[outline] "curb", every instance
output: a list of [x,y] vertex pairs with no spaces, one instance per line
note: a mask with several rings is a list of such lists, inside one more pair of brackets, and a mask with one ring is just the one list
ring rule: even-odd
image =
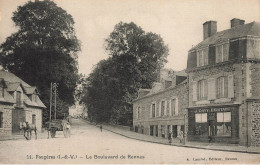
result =
[[[165,143],[152,141],[148,140],[140,139],[128,136],[121,133],[116,132],[105,128],[103,126],[103,129],[108,131],[119,135],[125,137],[132,139],[141,141],[146,142],[154,143],[157,144],[161,144],[166,145],[179,147],[192,148],[199,149],[208,150],[219,151],[232,152],[241,153],[256,154],[260,154],[260,152],[250,151],[233,150],[218,149],[216,148],[209,148],[199,147],[187,145],[181,145],[171,144],[167,144]],[[86,122],[94,126],[98,127],[98,125],[94,125],[94,124],[84,120]]]

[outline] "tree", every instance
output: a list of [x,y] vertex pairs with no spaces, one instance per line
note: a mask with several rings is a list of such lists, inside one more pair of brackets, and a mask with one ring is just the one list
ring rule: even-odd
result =
[[[12,19],[17,27],[19,27],[18,31],[7,38],[5,42],[0,45],[0,61],[2,62],[2,66],[20,77],[31,85],[37,86],[41,94],[41,97],[46,106],[49,107],[49,99],[50,83],[54,82],[58,83],[58,109],[64,109],[66,113],[68,110],[68,106],[74,104],[74,92],[78,79],[77,52],[80,51],[80,44],[75,34],[74,27],[74,21],[71,15],[51,1],[49,0],[42,1],[28,2],[24,5],[18,7],[17,11],[14,12]],[[43,111],[47,114],[43,115],[47,117],[48,111]],[[58,117],[62,117],[59,114]]]
[[166,59],[168,55],[168,48],[164,43],[163,39],[158,35],[151,32],[147,33],[140,27],[133,23],[123,23],[121,22],[116,25],[113,31],[105,41],[107,50],[110,56],[107,60],[102,61],[97,65],[92,74],[88,78],[90,86],[84,92],[88,97],[83,97],[82,101],[86,103],[88,107],[89,115],[95,116],[94,119],[98,119],[100,117],[104,118],[108,121],[120,124],[128,125],[132,125],[132,100],[137,97],[137,92],[139,88],[151,88],[152,82],[156,81],[157,72],[162,68],[167,61]]

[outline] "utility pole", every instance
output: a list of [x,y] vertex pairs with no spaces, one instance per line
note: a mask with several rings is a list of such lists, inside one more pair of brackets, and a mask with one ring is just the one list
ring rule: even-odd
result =
[[51,122],[51,118],[52,106],[52,83],[51,81],[50,94],[50,120]]
[[57,85],[58,84],[54,83],[54,110],[55,112],[54,119],[56,119],[56,91]]

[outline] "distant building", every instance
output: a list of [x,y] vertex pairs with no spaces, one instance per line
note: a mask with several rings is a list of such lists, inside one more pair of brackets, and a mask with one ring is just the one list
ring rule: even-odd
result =
[[187,131],[187,124],[188,120],[187,117],[186,110],[188,106],[188,85],[187,76],[185,71],[177,72],[172,71],[174,70],[163,69],[160,73],[160,82],[154,82],[152,88],[153,89],[140,89],[138,94],[138,98],[133,101],[133,126],[135,131],[144,134],[166,138],[168,137],[168,133],[171,132],[173,133],[173,137],[177,137],[178,133],[181,131],[185,131],[185,125]]
[[69,109],[69,115],[73,117],[83,117],[84,113],[84,107],[77,102],[76,101],[75,105],[71,106]]
[[254,22],[244,24],[245,20],[235,19],[231,19],[231,28],[223,31],[217,32],[217,21],[208,21],[203,24],[203,35],[204,40],[194,47],[189,50],[187,67],[189,91],[189,102],[188,113],[189,123],[188,134],[189,140],[194,141],[219,142],[224,143],[239,143],[240,145],[259,146],[260,142],[260,122],[259,118],[260,114],[260,23]]
[[3,139],[11,137],[13,132],[14,133],[20,132],[20,122],[27,122],[30,124],[35,124],[38,130],[41,130],[42,126],[42,112],[46,107],[42,102],[39,97],[39,93],[36,87],[33,87],[26,83],[22,80],[13,74],[9,72],[3,71],[5,70],[0,70],[0,139]]

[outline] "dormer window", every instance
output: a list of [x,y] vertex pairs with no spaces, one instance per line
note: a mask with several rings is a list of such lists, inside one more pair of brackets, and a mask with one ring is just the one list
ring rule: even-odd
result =
[[228,61],[229,49],[229,43],[224,43],[226,44],[216,45],[216,63],[225,62],[223,61]]
[[20,91],[16,91],[16,105],[17,107],[21,107],[22,103],[21,92]]
[[208,65],[208,48],[203,49],[199,50],[197,52],[197,67]]

